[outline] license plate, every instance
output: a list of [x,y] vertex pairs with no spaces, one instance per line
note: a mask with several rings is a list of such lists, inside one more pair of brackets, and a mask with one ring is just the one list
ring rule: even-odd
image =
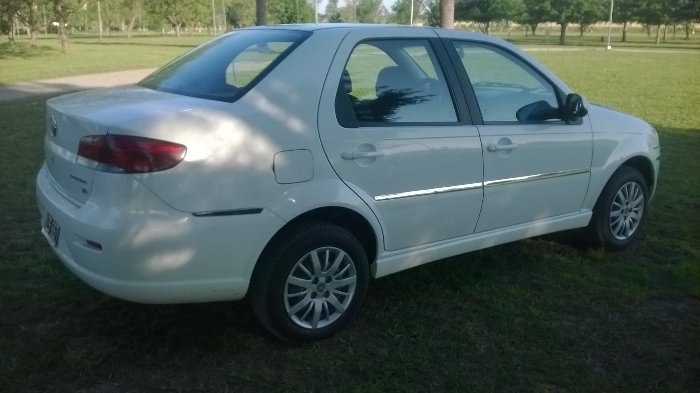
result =
[[59,239],[60,233],[60,227],[50,214],[47,214],[44,224],[44,231],[53,244],[54,247],[57,247]]

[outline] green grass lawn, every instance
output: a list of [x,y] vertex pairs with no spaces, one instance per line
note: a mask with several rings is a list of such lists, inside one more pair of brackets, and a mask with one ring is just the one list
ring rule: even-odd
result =
[[105,35],[102,41],[92,36],[72,36],[70,43],[70,48],[68,54],[61,54],[60,43],[54,35],[39,35],[34,48],[27,37],[22,36],[14,46],[5,41],[0,44],[0,85],[64,76],[132,69],[159,67],[177,56],[212,37],[199,35],[177,37],[155,35],[135,36],[130,39],[124,36],[118,35],[111,37]]
[[60,391],[124,392],[131,391],[338,391],[361,392],[412,391],[525,391],[548,392],[573,391],[682,392],[700,390],[700,131],[698,54],[583,51],[533,53],[578,91],[593,101],[622,109],[653,123],[660,132],[663,156],[660,183],[641,237],[629,250],[613,253],[574,247],[566,236],[550,236],[518,242],[433,263],[372,282],[363,308],[346,329],[330,340],[297,347],[282,344],[265,334],[245,302],[165,306],[139,305],[117,300],[94,291],[67,271],[52,253],[39,232],[40,223],[34,200],[34,177],[41,163],[45,97],[0,104],[0,204],[3,214],[0,225],[0,392]]

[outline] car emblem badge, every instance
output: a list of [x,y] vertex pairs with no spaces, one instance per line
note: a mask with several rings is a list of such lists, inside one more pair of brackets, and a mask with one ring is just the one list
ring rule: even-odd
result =
[[57,122],[54,116],[52,114],[51,119],[51,134],[54,138],[57,134],[58,129]]

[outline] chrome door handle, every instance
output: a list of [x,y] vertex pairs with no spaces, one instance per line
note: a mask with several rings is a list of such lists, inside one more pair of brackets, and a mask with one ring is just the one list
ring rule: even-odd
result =
[[492,144],[487,147],[487,151],[492,152],[503,151],[512,150],[516,149],[519,146],[516,144]]
[[384,156],[384,152],[380,151],[372,151],[364,152],[354,151],[346,152],[348,151],[340,153],[342,158],[347,160],[351,160],[367,158],[379,158]]

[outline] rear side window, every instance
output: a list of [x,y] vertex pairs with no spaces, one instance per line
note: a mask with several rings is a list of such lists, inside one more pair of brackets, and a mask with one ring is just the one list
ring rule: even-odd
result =
[[139,85],[156,90],[200,98],[229,102],[233,102],[247,92],[310,34],[306,32],[283,30],[243,30],[226,35],[205,44],[187,53],[144,79]]
[[456,111],[446,81],[431,45],[427,40],[387,40],[365,41],[354,48],[347,62],[340,81],[336,110],[340,124],[350,126],[355,122],[361,127],[412,123],[451,123],[457,121]]

